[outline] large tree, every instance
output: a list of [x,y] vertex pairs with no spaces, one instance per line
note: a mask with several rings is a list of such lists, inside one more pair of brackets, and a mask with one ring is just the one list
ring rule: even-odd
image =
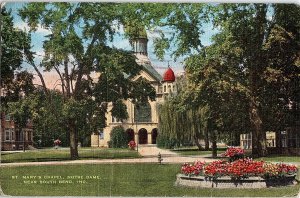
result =
[[[20,15],[31,26],[31,31],[35,31],[39,23],[50,32],[43,44],[45,55],[41,63],[34,62],[34,53],[30,52],[27,53],[27,62],[32,65],[40,77],[46,94],[47,90],[43,79],[43,75],[39,70],[38,65],[47,71],[55,71],[60,78],[61,88],[64,98],[63,112],[66,119],[66,123],[70,138],[70,152],[72,160],[78,158],[78,151],[77,147],[78,137],[78,131],[82,125],[87,123],[86,119],[91,120],[95,117],[103,116],[107,110],[107,103],[112,101],[114,108],[125,109],[120,107],[125,105],[118,101],[129,98],[143,100],[148,99],[148,95],[153,100],[156,93],[151,86],[146,86],[147,82],[140,80],[133,82],[130,79],[139,73],[142,68],[135,61],[135,57],[129,52],[110,47],[107,42],[112,41],[113,37],[116,32],[116,26],[120,25],[123,20],[118,4],[106,3],[30,3],[20,10]],[[117,115],[112,115],[126,120],[127,113],[120,113]],[[112,111],[113,114],[121,111]],[[145,86],[143,89],[138,88],[141,86]],[[98,77],[95,73],[99,73]]]
[[[192,86],[189,91],[197,103],[209,103],[212,118],[211,127],[223,133],[234,128],[243,132],[252,132],[252,151],[254,156],[262,156],[266,154],[266,138],[265,131],[270,129],[274,130],[282,127],[281,121],[288,117],[285,109],[288,104],[296,107],[299,101],[299,6],[286,4],[172,4],[167,6],[163,13],[157,13],[160,5],[155,5],[148,8],[142,7],[139,11],[139,18],[148,20],[150,25],[159,25],[174,31],[173,36],[165,38],[163,32],[161,39],[157,39],[156,46],[160,56],[170,47],[173,41],[177,46],[173,52],[174,58],[186,55],[186,70]],[[204,47],[201,41],[205,26],[209,21],[219,32],[213,36],[211,46]],[[246,128],[242,131],[242,127],[238,127],[239,123]]]
[[29,35],[21,30],[14,27],[13,20],[11,13],[7,11],[5,7],[1,8],[1,50],[0,55],[1,59],[0,64],[0,75],[1,105],[1,111],[4,111],[7,106],[7,103],[11,101],[16,101],[21,93],[19,93],[23,91],[27,93],[33,89],[32,81],[33,77],[27,72],[18,71],[16,75],[16,71],[21,69],[21,67],[23,60],[23,52],[30,48],[30,39]]

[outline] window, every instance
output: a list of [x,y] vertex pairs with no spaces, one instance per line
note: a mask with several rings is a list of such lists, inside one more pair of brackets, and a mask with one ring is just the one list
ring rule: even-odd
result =
[[15,133],[14,129],[10,129],[11,131],[11,140],[15,140],[15,138],[14,131]]
[[5,120],[8,121],[10,121],[10,115],[8,114],[5,115]]
[[252,147],[252,135],[250,134],[242,134],[240,135],[241,143],[241,147],[244,149],[251,149]]
[[164,87],[164,92],[166,92],[166,84]]
[[99,139],[104,139],[104,132],[103,131],[99,131]]
[[31,131],[27,131],[27,140],[30,141],[31,141],[31,136],[32,138],[31,134]]
[[267,147],[276,147],[276,133],[271,131],[267,131],[266,134],[266,139]]
[[22,141],[23,141],[24,131],[22,130],[23,131],[19,131],[19,140]]
[[11,137],[10,136],[10,129],[5,129],[5,141],[10,141]]
[[151,122],[151,107],[149,103],[150,102],[148,102],[144,104],[142,103],[136,104],[134,108],[134,121],[137,122]]
[[162,86],[158,86],[158,93],[162,93]]

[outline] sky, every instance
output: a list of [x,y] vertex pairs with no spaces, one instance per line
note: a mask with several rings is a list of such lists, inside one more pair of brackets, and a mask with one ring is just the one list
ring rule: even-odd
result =
[[[174,71],[176,75],[183,73],[184,57],[178,58],[175,63],[173,58],[170,56],[175,47],[176,46],[171,46],[171,50],[167,51],[163,61],[158,60],[154,53],[154,47],[153,43],[154,39],[160,35],[156,32],[147,31],[148,40],[148,56],[151,61],[154,68],[162,75],[165,71],[167,67],[169,62],[170,66]],[[32,50],[36,52],[36,62],[40,62],[44,54],[42,46],[45,39],[45,35],[49,34],[49,31],[39,26],[36,32],[32,33]],[[11,11],[13,18],[15,27],[24,30],[28,31],[29,29],[28,25],[23,21],[18,14],[18,9],[19,9],[26,5],[26,3],[20,2],[9,2],[5,4],[6,9]],[[127,50],[131,50],[129,42],[124,36],[124,32],[121,27],[118,32],[111,43],[108,43],[108,45],[118,48]],[[212,24],[207,23],[203,25],[205,32],[202,36],[201,39],[202,44],[206,46],[211,44],[211,40],[210,39],[213,34],[217,33],[217,29],[213,29]],[[45,74],[47,83],[52,88],[57,80],[57,76],[54,72],[50,72]],[[166,29],[162,29],[165,33],[169,34],[174,30]],[[29,70],[32,70],[31,66],[25,65],[23,67]],[[39,84],[39,79],[35,79],[37,84]]]

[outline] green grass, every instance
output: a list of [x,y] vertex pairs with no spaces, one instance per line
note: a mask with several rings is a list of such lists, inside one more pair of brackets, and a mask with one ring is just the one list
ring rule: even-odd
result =
[[270,155],[270,156],[254,159],[257,160],[261,160],[273,162],[300,162],[300,157],[298,156],[291,156],[275,155]]
[[[71,165],[49,166],[15,167],[2,167],[0,170],[0,180],[2,188],[5,194],[16,196],[105,196],[155,196],[159,197],[168,196],[193,196],[197,197],[201,196],[208,197],[214,196],[225,197],[248,197],[257,196],[262,197],[267,196],[271,197],[278,196],[295,196],[299,191],[300,185],[286,187],[259,189],[217,189],[213,188],[205,189],[206,188],[198,189],[183,187],[178,187],[174,186],[176,175],[180,169],[180,165],[170,164],[159,165],[157,164],[101,164],[97,165]],[[24,184],[23,176],[60,176],[65,179],[69,176],[99,176],[99,180],[84,180],[88,183],[77,183],[74,179],[72,184]],[[18,179],[12,179],[12,176],[18,176]]]
[[[181,155],[187,156],[192,155],[211,155],[212,153],[212,151],[211,150],[205,151],[200,151],[195,147],[185,147],[181,148],[170,150],[173,151]],[[218,148],[217,154],[221,154],[225,152],[226,148]]]
[[[47,149],[29,150],[25,152],[11,153],[2,153],[1,155],[3,163],[22,162],[34,162],[51,161],[55,161],[70,160],[70,156],[69,149],[65,148],[53,149]],[[141,156],[138,153],[138,152],[127,149],[122,149],[102,148],[80,148],[79,153],[80,159],[114,159],[133,158],[137,158]]]

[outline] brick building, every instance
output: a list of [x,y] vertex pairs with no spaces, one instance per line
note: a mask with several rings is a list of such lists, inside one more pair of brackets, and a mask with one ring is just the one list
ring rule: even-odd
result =
[[26,128],[21,129],[23,130],[18,130],[15,123],[11,117],[5,113],[1,113],[1,125],[0,129],[1,141],[1,150],[18,150],[23,149],[24,144],[26,149],[28,149],[28,147],[33,146],[33,131],[32,122],[28,122]]

